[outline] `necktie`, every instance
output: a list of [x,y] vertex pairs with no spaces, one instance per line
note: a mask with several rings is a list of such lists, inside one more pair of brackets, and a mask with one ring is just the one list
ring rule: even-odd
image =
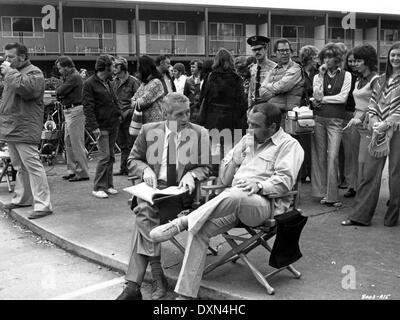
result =
[[261,85],[260,80],[261,82],[261,66],[257,66],[256,80],[255,93],[255,99],[258,99],[259,97],[259,90]]
[[176,165],[177,157],[176,155],[177,151],[176,144],[176,133],[172,131],[169,135],[168,139],[167,160],[167,186],[176,186],[177,184],[177,174]]

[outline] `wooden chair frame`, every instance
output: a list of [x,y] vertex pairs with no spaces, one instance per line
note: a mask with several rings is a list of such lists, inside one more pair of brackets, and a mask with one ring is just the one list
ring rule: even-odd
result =
[[[237,226],[234,228],[244,228],[248,234],[241,236],[236,236],[229,233],[229,231],[222,234],[222,235],[231,248],[225,255],[219,258],[214,262],[206,266],[203,275],[206,275],[218,267],[230,262],[234,263],[240,258],[250,270],[256,279],[267,291],[271,295],[275,293],[275,289],[268,283],[267,278],[268,278],[284,270],[289,270],[297,280],[301,277],[301,273],[290,264],[290,265],[277,269],[265,275],[262,274],[254,264],[250,260],[247,255],[250,252],[261,245],[263,247],[269,252],[271,253],[272,249],[267,241],[276,235],[277,227],[277,221],[274,219],[268,219],[260,227],[249,227],[243,224]],[[299,198],[299,190],[298,192],[299,181],[297,180],[294,190],[284,195],[270,195],[267,197],[273,201],[276,199],[288,196],[293,196],[293,201],[292,208],[297,209]],[[228,188],[226,186],[220,185],[215,185],[213,186],[205,186],[201,188],[207,192],[206,201],[208,201],[209,194],[216,190]]]

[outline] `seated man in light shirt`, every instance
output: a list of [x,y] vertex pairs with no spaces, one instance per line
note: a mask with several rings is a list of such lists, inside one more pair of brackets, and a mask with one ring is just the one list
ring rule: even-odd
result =
[[171,222],[155,228],[150,232],[150,237],[156,242],[166,241],[182,231],[188,229],[188,239],[182,266],[175,290],[182,298],[193,298],[197,296],[205,264],[207,250],[210,238],[227,231],[236,226],[241,222],[250,227],[258,226],[271,217],[286,212],[290,205],[290,197],[280,198],[272,209],[272,203],[266,196],[270,194],[284,194],[290,191],[296,183],[298,173],[303,162],[304,152],[299,143],[280,128],[281,112],[278,106],[265,102],[258,102],[252,109],[249,115],[248,121],[250,132],[229,152],[220,165],[220,177],[223,184],[232,186],[188,215],[180,218],[175,219]]

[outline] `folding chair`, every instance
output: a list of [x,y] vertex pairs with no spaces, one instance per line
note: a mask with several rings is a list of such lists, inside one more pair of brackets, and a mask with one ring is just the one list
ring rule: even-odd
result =
[[[301,278],[301,273],[294,268],[291,264],[285,266],[277,269],[265,275],[262,274],[246,255],[256,248],[260,246],[264,247],[270,254],[273,248],[266,242],[277,234],[277,219],[272,218],[265,221],[263,225],[256,227],[249,227],[243,224],[238,225],[234,228],[244,228],[247,232],[247,234],[238,236],[230,234],[229,231],[222,234],[222,235],[231,248],[225,255],[219,258],[214,262],[206,266],[203,275],[205,275],[222,265],[231,262],[235,263],[240,258],[250,270],[259,283],[266,288],[268,294],[272,295],[275,291],[273,287],[268,283],[267,278],[280,272],[287,269],[293,274],[296,279]],[[297,210],[299,190],[298,189],[299,181],[297,180],[296,184],[292,191],[283,195],[271,195],[267,197],[273,201],[276,199],[288,196],[293,196],[291,208]],[[227,186],[218,185],[204,186],[201,188],[209,194],[215,190],[227,188],[225,187]],[[208,195],[205,200],[208,201]]]
[[[211,182],[211,183],[217,178],[215,177],[210,177],[204,181],[199,182],[201,181],[196,180],[196,186],[195,191],[196,193],[191,208],[189,209],[184,210],[177,214],[177,217],[189,214],[191,211],[196,209],[202,204],[201,197],[201,183],[204,182]],[[185,249],[179,241],[174,237],[169,240],[170,241],[176,246],[179,251],[183,254],[185,253]],[[142,180],[139,177],[135,176],[131,176],[127,178],[133,183],[134,184]],[[215,256],[218,254],[217,250],[209,246],[208,248],[211,253]],[[132,204],[133,198],[128,201],[128,205],[132,208]]]
[[[10,158],[8,153],[3,151],[0,151],[0,160],[2,163],[2,170],[0,176],[0,183],[3,179],[4,176],[7,182],[8,190],[11,193],[13,190],[11,183],[12,180],[15,180],[14,174],[14,170],[12,166]],[[11,171],[12,175],[11,179],[10,181],[9,170]]]

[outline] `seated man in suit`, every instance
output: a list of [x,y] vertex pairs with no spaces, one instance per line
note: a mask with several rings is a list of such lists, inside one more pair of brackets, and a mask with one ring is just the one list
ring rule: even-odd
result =
[[275,215],[284,213],[290,207],[290,197],[279,199],[272,209],[272,202],[266,196],[270,194],[285,194],[293,188],[300,168],[303,162],[304,152],[299,143],[280,128],[281,112],[278,106],[264,102],[258,102],[252,109],[249,115],[248,122],[250,130],[222,161],[220,168],[220,177],[223,184],[232,186],[188,215],[174,220],[151,231],[150,236],[154,241],[161,242],[169,239],[183,230],[188,229],[188,238],[183,263],[175,289],[181,298],[196,298],[200,285],[201,279],[205,264],[207,248],[210,238],[227,231],[241,223],[251,227],[259,226],[267,219]]
[[148,185],[162,189],[168,186],[178,185],[189,190],[181,196],[165,199],[159,204],[153,205],[138,198],[137,205],[134,209],[135,214],[132,243],[132,251],[126,275],[127,285],[117,300],[142,300],[140,289],[148,263],[150,263],[154,286],[152,294],[152,300],[159,299],[166,295],[167,283],[161,265],[160,255],[161,245],[152,241],[149,235],[151,229],[176,217],[179,212],[188,207],[193,199],[195,184],[195,179],[204,180],[210,174],[209,148],[209,138],[208,131],[204,128],[189,122],[190,114],[189,99],[183,95],[178,93],[169,93],[164,99],[163,103],[166,121],[144,124],[128,157],[128,166],[130,175],[141,177]]

